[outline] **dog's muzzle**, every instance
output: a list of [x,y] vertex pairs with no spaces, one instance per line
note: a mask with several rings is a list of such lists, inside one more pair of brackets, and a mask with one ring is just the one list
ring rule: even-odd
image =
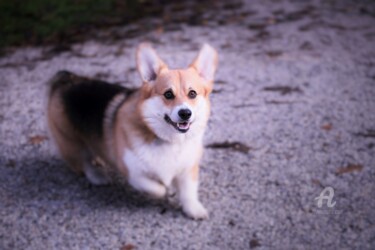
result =
[[165,113],[164,119],[167,123],[171,125],[178,131],[182,133],[186,133],[189,129],[191,124],[191,122],[187,121],[183,121],[176,123],[172,121],[170,117],[166,114]]

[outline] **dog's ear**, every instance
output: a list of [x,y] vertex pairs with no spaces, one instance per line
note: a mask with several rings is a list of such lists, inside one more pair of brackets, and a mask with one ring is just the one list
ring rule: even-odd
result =
[[144,82],[150,82],[154,81],[157,77],[157,76],[163,68],[167,68],[166,64],[160,59],[156,52],[149,43],[141,43],[138,47],[136,55],[137,65],[137,67],[143,81]]
[[200,51],[199,51],[198,55],[190,66],[197,70],[197,71],[202,78],[209,82],[213,82],[218,63],[218,54],[214,48],[207,44],[204,44]]

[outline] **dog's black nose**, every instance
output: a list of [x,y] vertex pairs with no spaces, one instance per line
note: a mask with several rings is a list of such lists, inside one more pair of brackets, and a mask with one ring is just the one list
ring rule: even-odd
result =
[[189,109],[182,109],[178,111],[178,113],[179,117],[183,120],[187,120],[191,117],[192,113]]

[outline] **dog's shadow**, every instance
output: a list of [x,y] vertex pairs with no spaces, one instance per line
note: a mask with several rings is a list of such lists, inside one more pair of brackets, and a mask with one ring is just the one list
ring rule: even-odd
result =
[[124,183],[115,182],[114,184],[102,186],[95,186],[89,183],[85,177],[76,174],[71,171],[62,160],[54,157],[46,157],[37,159],[22,159],[12,163],[13,166],[7,166],[11,170],[6,172],[7,175],[2,184],[6,188],[7,194],[7,198],[12,200],[23,206],[30,204],[33,206],[37,203],[47,209],[49,205],[54,208],[61,207],[65,209],[74,208],[78,207],[91,210],[112,209],[127,209],[132,211],[140,208],[146,210],[156,210],[163,214],[167,210],[178,211],[177,206],[169,202],[165,199],[159,200],[153,199],[132,189],[130,186]]

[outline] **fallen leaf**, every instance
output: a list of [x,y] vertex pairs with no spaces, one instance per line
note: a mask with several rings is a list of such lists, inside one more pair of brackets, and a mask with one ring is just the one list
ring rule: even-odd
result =
[[48,137],[43,135],[36,135],[29,138],[29,143],[36,145],[40,144],[46,140],[48,139]]
[[261,245],[257,239],[251,239],[249,244],[251,249],[261,246]]
[[318,186],[322,186],[321,182],[317,179],[311,179],[311,182],[316,185]]
[[228,42],[222,45],[221,46],[222,49],[227,49],[232,47],[232,44]]
[[233,227],[237,224],[232,220],[229,220],[228,225],[232,227]]
[[298,87],[294,87],[282,85],[275,85],[277,86],[272,86],[264,87],[263,90],[265,91],[269,91],[280,92],[281,95],[285,95],[290,94],[294,92],[300,93],[304,92]]
[[12,167],[11,168],[15,167],[16,163],[15,160],[11,159],[7,162],[6,166],[8,167]]
[[284,53],[281,51],[267,51],[266,54],[270,57],[278,57],[282,55]]
[[310,42],[307,41],[303,43],[300,47],[301,50],[313,50],[314,47],[313,46]]
[[156,33],[156,34],[160,35],[164,33],[164,27],[162,26],[158,26],[160,27],[157,27],[155,31]]
[[367,131],[363,132],[355,133],[354,135],[361,137],[370,138],[375,138],[375,129],[368,129]]
[[121,250],[131,250],[136,249],[135,245],[131,244],[127,244],[123,246],[122,245]]
[[265,103],[268,104],[279,105],[288,104],[292,104],[297,103],[299,102],[291,101],[287,101],[271,100],[266,100]]
[[217,80],[216,79],[215,84],[227,84],[227,82],[223,80]]
[[212,93],[214,94],[219,93],[220,93],[224,90],[222,89],[213,89]]
[[214,143],[206,145],[207,148],[218,149],[232,149],[232,150],[241,152],[246,154],[249,152],[250,148],[250,147],[240,142],[232,142],[224,141],[226,142]]
[[249,24],[248,27],[249,29],[256,30],[262,30],[266,28],[266,24],[264,23],[251,23],[253,24]]
[[321,129],[325,130],[328,131],[330,131],[332,128],[332,124],[330,123],[328,123],[323,125],[322,124]]
[[338,175],[342,174],[349,173],[357,171],[359,172],[360,171],[363,169],[363,166],[359,164],[348,164],[347,166],[339,168],[336,170],[336,174]]
[[271,17],[267,19],[267,23],[268,25],[272,25],[276,23],[278,21],[273,17]]

